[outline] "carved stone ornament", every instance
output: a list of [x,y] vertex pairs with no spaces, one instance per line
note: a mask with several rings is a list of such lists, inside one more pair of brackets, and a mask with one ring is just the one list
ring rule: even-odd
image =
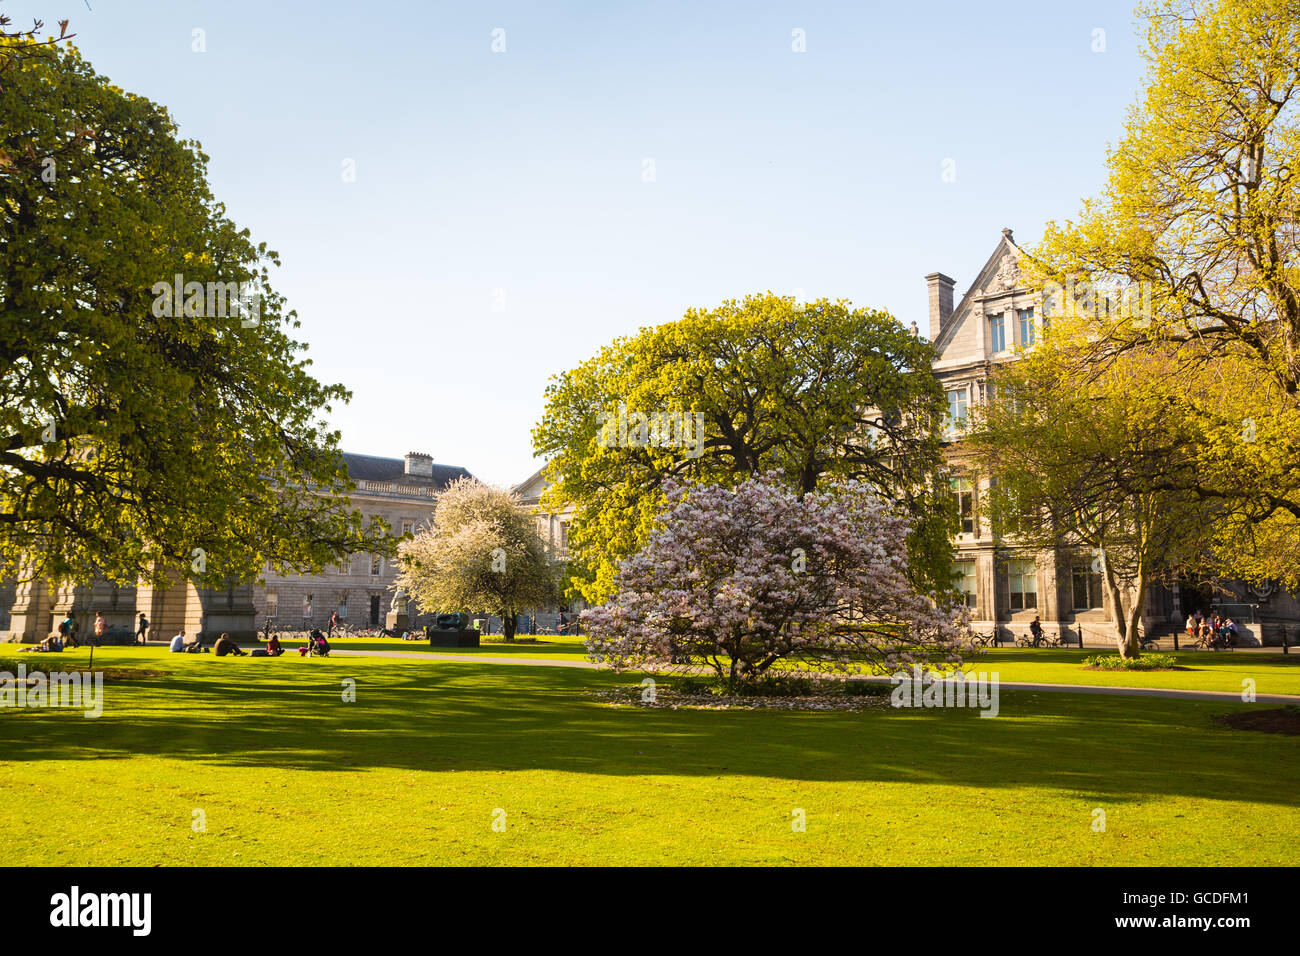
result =
[[1258,581],[1249,583],[1248,588],[1251,593],[1262,601],[1266,601],[1276,593],[1278,586],[1278,581],[1271,579],[1265,579]]
[[1003,258],[996,276],[996,282],[1004,289],[1013,289],[1019,281],[1020,271],[1015,255],[1007,254]]

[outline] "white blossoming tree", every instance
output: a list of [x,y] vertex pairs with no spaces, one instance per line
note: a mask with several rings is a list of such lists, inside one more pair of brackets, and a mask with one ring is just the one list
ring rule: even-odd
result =
[[728,686],[758,682],[777,662],[788,661],[807,671],[842,674],[865,669],[888,670],[901,666],[944,667],[960,664],[960,650],[967,635],[967,613],[939,595],[917,593],[906,578],[908,520],[859,482],[842,482],[798,496],[770,473],[730,489],[716,485],[668,488],[666,506],[646,546],[622,564],[616,578],[617,593],[608,604],[582,612],[589,631],[588,650],[593,660],[654,671],[674,665],[708,665]]
[[506,641],[513,641],[520,611],[547,606],[557,599],[556,575],[533,517],[510,492],[481,483],[469,477],[452,482],[439,496],[431,525],[400,545],[397,585],[405,589],[426,609],[500,615]]

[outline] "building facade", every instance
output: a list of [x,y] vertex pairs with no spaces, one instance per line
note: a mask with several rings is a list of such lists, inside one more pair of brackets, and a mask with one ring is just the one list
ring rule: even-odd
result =
[[[980,475],[960,439],[970,408],[989,399],[989,376],[999,364],[1014,360],[1017,346],[1031,346],[1043,328],[1042,299],[1022,284],[1016,260],[1021,253],[1010,229],[1004,229],[993,251],[960,301],[954,304],[954,280],[939,271],[927,276],[930,338],[939,353],[932,368],[948,399],[948,460],[953,470],[952,489],[958,500],[961,528],[956,540],[956,575],[978,633],[997,633],[1002,641],[1023,635],[1036,614],[1047,631],[1069,643],[1113,640],[1115,616],[1092,554],[1086,550],[1031,554],[1016,548],[1014,540],[997,538],[982,504],[989,488],[988,476]],[[1220,607],[1240,622],[1246,620],[1253,641],[1280,645],[1284,627],[1292,644],[1300,630],[1300,606],[1294,596],[1269,583],[1220,582],[1159,585],[1149,588],[1141,622],[1145,633],[1159,635],[1181,630],[1189,612]]]
[[[355,553],[319,575],[279,575],[269,566],[263,569],[263,580],[253,587],[251,598],[259,628],[269,616],[283,629],[324,628],[336,612],[341,623],[360,628],[382,628],[391,607],[397,570],[393,561],[381,555]],[[384,518],[394,535],[404,534],[429,525],[438,493],[458,478],[473,477],[464,467],[435,464],[429,455],[411,452],[402,459],[344,453],[343,458],[356,487],[349,500],[365,519]],[[409,626],[413,629],[430,621],[440,609],[421,609],[413,600],[408,607]]]
[[[382,555],[354,554],[322,574],[282,576],[265,567],[261,580],[219,588],[200,588],[181,580],[161,588],[142,582],[135,586],[118,586],[105,581],[58,586],[39,580],[9,583],[8,624],[0,634],[0,640],[37,642],[52,634],[67,612],[73,612],[84,635],[97,614],[103,614],[108,627],[134,630],[139,612],[147,615],[151,640],[165,639],[183,630],[187,635],[202,634],[206,641],[225,631],[242,640],[250,640],[270,616],[282,630],[325,626],[335,611],[344,622],[359,627],[382,626],[391,604],[396,567]],[[349,500],[364,518],[382,517],[395,534],[413,531],[431,520],[435,496],[454,479],[473,476],[463,467],[435,464],[430,456],[414,452],[398,459],[344,453],[344,462],[357,486]],[[426,614],[412,604],[410,626],[425,623]]]
[[[548,554],[555,565],[557,574],[561,573],[568,559],[568,530],[574,511],[571,505],[555,513],[543,510],[540,505],[541,498],[549,484],[543,474],[544,469],[540,469],[527,479],[511,489],[512,494],[518,497],[521,504],[531,511],[536,519],[538,531],[547,547]],[[585,605],[579,600],[562,599],[555,607],[535,609],[529,612],[533,628],[538,632],[557,632],[561,624],[561,616],[567,622],[576,620],[577,615]]]

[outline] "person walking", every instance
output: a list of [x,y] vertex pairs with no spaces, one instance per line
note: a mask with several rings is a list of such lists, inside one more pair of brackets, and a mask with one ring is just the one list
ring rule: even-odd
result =
[[58,632],[63,638],[65,648],[75,648],[80,645],[76,637],[77,624],[73,610],[69,610],[64,619],[58,627]]
[[107,630],[107,626],[102,614],[97,613],[93,627],[96,643],[102,646],[104,642],[104,638]]
[[148,635],[149,622],[145,614],[142,611],[139,615],[139,619],[136,634],[137,643],[143,644],[147,643]]

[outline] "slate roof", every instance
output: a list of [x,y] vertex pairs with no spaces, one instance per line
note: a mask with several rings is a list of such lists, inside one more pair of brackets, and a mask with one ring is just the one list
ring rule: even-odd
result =
[[432,477],[406,475],[405,470],[405,459],[382,457],[343,452],[343,457],[351,478],[358,480],[392,482],[423,486],[441,490],[454,480],[461,477],[473,477],[469,471],[462,467],[433,463],[432,468]]

